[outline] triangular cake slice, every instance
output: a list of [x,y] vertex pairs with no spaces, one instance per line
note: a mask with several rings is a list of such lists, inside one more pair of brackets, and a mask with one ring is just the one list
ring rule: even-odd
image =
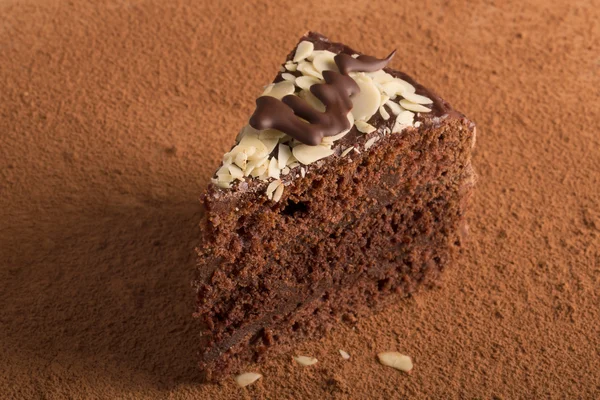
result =
[[[309,32],[288,56],[276,77],[258,99],[256,112],[238,135],[232,149],[226,153],[203,198],[205,214],[195,287],[197,291],[197,316],[202,326],[200,366],[209,378],[217,379],[225,374],[241,372],[246,364],[258,361],[271,351],[292,351],[297,341],[320,337],[338,323],[353,323],[360,317],[399,301],[419,288],[437,284],[440,272],[453,263],[467,227],[463,219],[475,178],[471,166],[471,152],[475,142],[475,125],[435,94],[405,74],[385,67],[393,54],[383,60],[365,56],[340,43],[331,42],[320,34]],[[394,61],[401,65],[403,55],[398,53]]]

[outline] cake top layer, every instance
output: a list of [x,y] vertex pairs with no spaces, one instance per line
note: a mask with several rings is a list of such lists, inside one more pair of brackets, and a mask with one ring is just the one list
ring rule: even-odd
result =
[[336,157],[347,157],[350,153],[368,150],[383,136],[438,123],[445,118],[461,116],[440,98],[405,74],[384,67],[393,58],[394,52],[382,60],[361,54],[343,44],[331,42],[321,34],[309,32],[300,41],[297,47],[290,53],[273,82],[267,86],[257,100],[257,109],[247,125],[239,133],[234,147],[224,155],[222,164],[212,180],[217,197],[220,192],[264,191],[268,200],[279,201],[285,188],[294,179],[302,178],[313,169]]

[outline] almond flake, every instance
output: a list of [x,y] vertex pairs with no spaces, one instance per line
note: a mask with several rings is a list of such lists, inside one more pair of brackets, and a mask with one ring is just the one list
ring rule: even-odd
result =
[[221,188],[230,188],[231,186],[228,182],[224,182],[217,180],[219,179],[211,178],[211,182]]
[[414,127],[419,128],[422,124],[422,122],[420,121],[418,121],[414,123]]
[[378,358],[381,364],[406,372],[410,372],[413,368],[413,364],[411,358],[407,356],[397,352],[384,352],[378,354]]
[[367,75],[373,79],[373,81],[381,85],[394,80],[394,77],[390,74],[382,70],[377,70],[379,71],[370,72],[365,74]]
[[297,65],[291,61],[287,61],[289,62],[286,62],[285,67],[286,70],[291,72],[295,72],[297,67]]
[[353,149],[353,147],[348,147],[348,148],[344,150],[341,154],[341,157],[344,157],[350,153]]
[[[324,104],[313,94],[308,90],[303,90],[299,92],[299,97],[305,100],[309,105],[315,109],[320,112],[325,112],[326,108]],[[308,77],[301,77],[304,78],[309,78],[317,80],[315,79],[317,78]]]
[[354,58],[358,58],[359,56],[359,54],[354,54],[350,57]]
[[378,141],[379,139],[379,137],[375,136],[368,140],[367,141],[364,146],[364,149],[367,150],[374,145],[374,143]]
[[398,133],[404,129],[413,125],[414,117],[414,113],[410,111],[402,111],[397,117],[392,130],[393,133]]
[[345,351],[340,349],[339,352],[341,356],[344,360],[346,360],[350,359],[350,355]]
[[382,90],[383,88],[384,93],[391,97],[395,97],[397,95],[401,95],[404,93],[410,93],[415,91],[415,88],[407,82],[397,78],[392,81],[381,84]]
[[287,95],[293,94],[295,90],[294,83],[287,81],[280,81],[282,82],[275,83],[268,92],[264,93],[263,92],[263,96],[268,96],[276,98],[280,100]]
[[311,55],[307,57],[308,60],[312,62],[318,56],[327,56],[332,58],[336,56],[336,53],[334,53],[328,50],[314,50],[311,54]]
[[262,94],[261,95],[261,96],[265,96],[268,95],[273,88],[274,84],[270,84],[266,86],[265,86]]
[[241,387],[245,387],[252,384],[261,378],[262,378],[262,374],[251,372],[247,372],[249,373],[243,373],[239,375],[237,375],[234,379],[237,384]]
[[294,62],[298,62],[305,59],[309,56],[310,56],[314,49],[314,45],[312,42],[306,41],[301,41],[297,47],[293,60]]
[[280,170],[278,167],[278,160],[274,157],[270,159],[268,170],[268,177],[272,178],[279,179],[280,175]]
[[297,70],[301,72],[302,72],[303,75],[307,76],[311,76],[322,80],[323,78],[322,74],[315,69],[313,65],[309,62],[303,61],[298,65]]
[[[245,151],[248,156],[248,160],[253,160],[260,159],[268,155],[267,146],[260,140],[255,135],[247,134],[242,139],[238,145],[229,153],[232,155],[237,155],[237,152]],[[254,147],[254,150],[251,148]]]
[[282,184],[280,184],[275,191],[273,195],[273,201],[276,202],[280,201],[281,198],[283,194],[284,189],[284,185]]
[[312,61],[314,67],[317,71],[321,73],[326,70],[332,70],[330,71],[340,72],[334,60],[335,54],[330,52],[328,53],[323,53],[316,55]]
[[413,111],[416,112],[422,112],[426,113],[427,112],[431,112],[431,109],[419,104],[417,104],[405,99],[401,99],[403,100],[400,100],[400,105],[407,110]]
[[304,178],[306,174],[306,171],[304,167],[301,167],[300,172],[302,178]]
[[390,117],[389,113],[387,111],[384,106],[380,106],[379,108],[379,112],[381,116],[384,120],[388,120]]
[[305,90],[309,90],[312,85],[318,84],[322,82],[321,80],[312,76],[302,76],[296,78],[295,83],[298,87]]
[[277,140],[282,138],[287,135],[283,132],[273,129],[267,129],[259,132],[258,137],[261,141],[266,140],[271,140],[275,139]]
[[235,179],[242,179],[244,175],[242,170],[236,166],[232,164],[230,165],[227,166],[227,167],[230,172],[231,176]]
[[278,143],[278,139],[263,139],[265,140],[261,140],[261,141],[265,146],[267,154],[269,154],[274,150]]
[[317,161],[323,158],[331,156],[334,152],[331,148],[319,145],[317,146],[311,146],[304,144],[300,144],[292,150],[293,154],[298,161],[303,164],[307,165]]
[[252,171],[251,176],[256,178],[257,177],[261,177],[267,171],[269,164],[268,159],[264,159],[266,160],[261,164],[256,166]]
[[282,169],[281,170],[281,175],[285,175],[284,176],[289,174],[290,172],[290,168],[286,166]]
[[373,132],[376,131],[376,128],[366,122],[362,121],[358,120],[360,121],[355,121],[355,124],[358,130],[359,131],[363,133],[368,134]]
[[355,74],[353,78],[359,87],[360,92],[351,98],[353,105],[353,107],[351,111],[355,120],[361,120],[368,121],[378,110],[381,97],[380,91],[377,88],[373,83],[372,79],[363,74]]
[[432,100],[427,97],[413,93],[402,93],[401,95],[407,100],[417,104],[432,104],[433,102]]
[[398,103],[391,101],[389,101],[385,103],[390,109],[391,111],[394,115],[398,115],[402,112],[405,111]]
[[247,166],[248,156],[245,152],[239,152],[235,157],[234,162],[241,170],[245,170],[246,166]]
[[244,171],[245,176],[249,176],[254,170],[255,168],[260,167],[266,163],[268,162],[268,156],[263,157],[265,158],[254,160],[252,160],[248,162]]
[[304,356],[293,356],[294,360],[299,364],[303,366],[310,366],[315,364],[319,361],[316,358]]
[[266,193],[268,199],[271,200],[273,199],[273,194],[277,188],[281,185],[281,181],[278,179],[273,181],[267,186]]
[[279,144],[278,147],[278,169],[282,169],[286,166],[289,159],[292,155],[291,149],[287,145],[283,144]]
[[294,82],[296,78],[297,77],[289,73],[282,73],[281,76],[284,80]]

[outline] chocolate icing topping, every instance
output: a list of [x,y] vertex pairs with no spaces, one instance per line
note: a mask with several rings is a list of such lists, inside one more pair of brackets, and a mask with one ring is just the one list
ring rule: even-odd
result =
[[335,62],[341,73],[346,75],[352,72],[373,72],[385,68],[386,66],[391,60],[395,54],[396,50],[394,50],[384,59],[378,59],[374,57],[366,55],[361,55],[355,58],[348,54],[341,53],[335,56]]
[[[262,96],[256,100],[257,107],[249,122],[252,127],[259,130],[268,129],[276,129],[285,133],[305,144],[312,145],[319,145],[324,136],[334,136],[343,131],[351,128],[347,115],[352,108],[352,102],[350,96],[359,93],[360,89],[354,80],[346,75],[341,74],[334,71],[322,71],[326,83],[311,86],[310,91],[327,107],[324,113],[318,111],[298,96],[292,95],[287,95],[280,101],[274,97]],[[300,118],[309,122],[304,122]]]
[[[296,95],[287,95],[280,101],[274,97],[262,96],[256,99],[256,109],[250,119],[249,124],[257,130],[275,129],[283,132],[305,144],[314,146],[319,145],[325,136],[334,136],[351,128],[347,115],[352,109],[353,105],[350,97],[361,92],[355,81],[347,75],[351,72],[369,72],[376,71],[385,67],[395,54],[395,49],[389,56],[383,59],[362,55],[355,59],[347,54],[337,54],[334,58],[336,64],[342,73],[331,71],[322,71],[326,83],[312,85],[310,90],[326,107],[326,112],[320,112]],[[300,118],[309,122],[304,122]]]

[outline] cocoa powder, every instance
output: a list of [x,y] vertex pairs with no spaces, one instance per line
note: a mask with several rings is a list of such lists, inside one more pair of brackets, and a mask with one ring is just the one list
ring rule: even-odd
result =
[[[507,1],[494,4],[480,1],[451,6],[440,0],[406,3],[377,0],[341,2],[248,0],[243,2],[110,0],[88,3],[57,0],[7,1],[0,3],[0,360],[0,394],[8,399],[123,398],[229,399],[234,398],[594,398],[600,391],[599,339],[600,301],[600,170],[598,46],[600,42],[599,12],[594,2]],[[403,70],[436,91],[479,124],[475,163],[479,179],[470,221],[470,243],[459,264],[446,271],[441,288],[421,294],[348,328],[341,325],[322,341],[309,342],[251,369],[265,376],[247,389],[238,388],[232,379],[220,385],[199,385],[195,366],[198,338],[193,319],[193,295],[190,288],[201,214],[198,199],[220,159],[254,109],[254,100],[300,35],[311,28],[370,54],[384,54],[391,48],[399,48],[391,66]],[[378,364],[376,354],[393,350],[411,356],[414,366],[410,376]],[[291,359],[296,353],[318,358],[318,364],[300,369]],[[337,350],[346,350],[352,358],[343,361]]]

